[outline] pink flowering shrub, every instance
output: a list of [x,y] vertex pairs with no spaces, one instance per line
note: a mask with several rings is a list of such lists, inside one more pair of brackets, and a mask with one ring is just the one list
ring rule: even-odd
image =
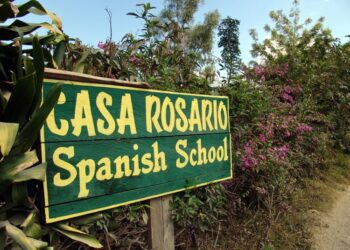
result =
[[[258,94],[247,97],[247,88],[244,95],[241,89],[236,89],[231,97],[233,107],[244,107],[242,113],[236,108],[233,119],[235,139],[234,144],[235,150],[234,157],[236,172],[236,179],[232,185],[224,184],[227,189],[235,189],[238,193],[242,193],[248,204],[265,204],[266,200],[273,196],[276,202],[283,200],[291,188],[292,183],[302,176],[308,175],[319,161],[320,155],[317,151],[319,141],[316,135],[314,126],[299,115],[299,104],[298,99],[303,91],[302,87],[288,78],[288,64],[273,67],[260,65],[251,68],[245,68],[245,73],[251,84],[255,83],[258,87],[254,89]],[[268,102],[270,109],[260,109],[260,112],[248,113],[251,119],[242,119],[249,109],[241,103],[247,102],[261,108],[263,100]]]

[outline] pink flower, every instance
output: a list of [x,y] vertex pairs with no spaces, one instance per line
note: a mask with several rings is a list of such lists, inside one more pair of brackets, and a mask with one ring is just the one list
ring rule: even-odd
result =
[[262,142],[266,142],[266,138],[265,135],[261,134],[259,134],[259,140]]
[[288,86],[287,85],[284,89],[284,92],[288,94],[292,94],[294,91],[294,89],[292,87]]
[[284,137],[287,138],[291,136],[291,133],[287,130],[286,132],[285,130]]
[[257,161],[255,158],[249,155],[244,155],[242,159],[243,163],[243,167],[247,170],[249,170],[256,166],[258,162]]
[[105,48],[105,44],[101,41],[99,41],[98,46],[98,48],[103,49]]
[[290,94],[289,94],[285,92],[279,97],[283,100],[282,101],[292,104],[294,101],[293,95],[292,97]]
[[259,66],[254,67],[254,72],[256,75],[260,75],[263,74],[264,70],[263,72],[263,67],[259,65]]
[[274,147],[268,151],[273,154],[273,156],[277,159],[285,159],[288,155],[289,150],[289,146],[285,145],[284,145],[280,147]]
[[140,60],[137,56],[134,55],[130,56],[129,61],[129,62],[136,63],[134,64],[140,63]]
[[253,149],[250,143],[249,142],[244,145],[244,149],[246,154],[253,154]]
[[297,133],[302,135],[303,134],[311,132],[313,129],[312,127],[306,124],[302,123],[298,125],[296,129]]
[[265,156],[260,154],[259,157],[258,155],[259,160],[264,161],[266,160],[266,157]]

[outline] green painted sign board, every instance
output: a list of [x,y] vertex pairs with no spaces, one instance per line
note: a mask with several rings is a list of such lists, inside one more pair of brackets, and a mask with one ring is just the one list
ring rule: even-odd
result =
[[43,162],[47,162],[46,179],[43,184],[45,215],[46,222],[50,223],[128,204],[232,178],[231,139],[229,124],[228,97],[187,94],[109,85],[45,79],[43,90],[44,99],[53,84],[63,83],[59,99],[41,131],[41,152]]

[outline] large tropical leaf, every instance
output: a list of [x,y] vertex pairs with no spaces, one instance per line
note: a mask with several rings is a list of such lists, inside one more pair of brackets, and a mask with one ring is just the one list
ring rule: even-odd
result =
[[17,16],[20,17],[25,15],[29,13],[28,12],[39,15],[48,15],[54,24],[60,29],[62,28],[62,22],[60,18],[58,16],[51,12],[45,9],[38,1],[34,0],[31,0],[21,5],[18,5],[19,12]]
[[30,113],[32,113],[37,110],[41,103],[42,95],[42,84],[44,76],[44,56],[43,51],[40,44],[37,36],[36,35],[33,39],[33,63],[35,67],[36,71],[36,77],[37,77],[35,93],[33,99],[31,111]]
[[4,161],[0,163],[0,183],[3,181],[9,181],[13,182],[17,174],[18,174],[38,162],[39,160],[35,151],[36,150],[34,150],[19,155],[6,157]]
[[30,108],[32,104],[35,93],[36,87],[36,76],[35,72],[18,79],[13,90],[10,98],[7,104],[6,109],[4,115],[5,121],[10,122],[15,122],[19,123],[21,127],[26,121],[28,117]]
[[101,248],[103,247],[96,238],[93,237],[89,235],[84,232],[74,228],[62,223],[58,223],[49,227],[53,228],[52,229],[76,241],[78,241],[86,244],[91,247],[96,248]]
[[18,123],[6,123],[0,122],[0,136],[1,134],[0,141],[0,149],[2,157],[4,157],[8,155],[15,141],[16,136],[17,136],[19,125]]
[[[2,116],[7,104],[7,102],[2,91],[1,90],[0,88],[0,118],[2,121]],[[1,66],[1,61],[0,64]]]
[[13,179],[14,182],[22,182],[30,180],[35,180],[44,181],[45,177],[46,169],[46,163],[43,163],[25,170],[18,173],[18,175],[17,173]]
[[24,36],[32,32],[41,27],[51,31],[54,33],[62,34],[62,32],[54,26],[46,22],[38,23],[27,23],[19,20],[15,20],[14,22],[9,25],[4,26],[0,26],[0,36],[2,40],[14,40],[12,39],[19,37],[21,33]]
[[16,5],[12,4],[10,1],[7,1],[3,3],[0,3],[0,22],[4,22],[9,18],[11,18],[16,17],[19,12],[19,10]]
[[61,91],[61,84],[56,84],[50,89],[46,99],[43,104],[33,116],[31,120],[27,123],[16,139],[14,148],[10,154],[14,155],[25,152],[30,149],[35,141],[38,137],[40,130],[54,106],[57,102]]
[[14,240],[22,249],[31,250],[36,250],[37,248],[33,245],[31,241],[23,232],[23,231],[9,223],[8,221],[0,221],[0,228],[4,230],[8,236]]
[[54,59],[56,64],[59,66],[60,66],[64,57],[64,56],[66,49],[66,45],[67,45],[65,41],[61,41],[61,43],[60,41],[54,51],[53,58]]
[[39,223],[38,214],[34,211],[32,211],[23,222],[21,225],[21,228],[23,228],[23,232],[28,236],[36,239],[40,239],[42,237],[42,233],[43,234],[41,225]]

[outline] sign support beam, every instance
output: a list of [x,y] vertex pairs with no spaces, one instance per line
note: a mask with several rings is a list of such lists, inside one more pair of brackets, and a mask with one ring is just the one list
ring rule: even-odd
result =
[[170,202],[172,198],[171,194],[163,197],[155,198],[150,200],[150,221],[149,225],[150,235],[151,239],[150,240],[151,249],[156,250],[175,250],[174,235],[174,228],[170,210]]

